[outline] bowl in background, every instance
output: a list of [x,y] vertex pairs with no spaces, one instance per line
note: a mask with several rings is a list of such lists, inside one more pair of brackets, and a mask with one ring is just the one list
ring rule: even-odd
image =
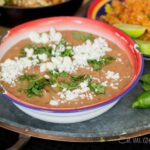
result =
[[83,1],[84,0],[66,0],[66,1],[56,5],[45,6],[41,7],[27,8],[12,6],[0,6],[0,25],[10,27],[12,27],[25,22],[36,19],[41,18],[53,16],[70,16],[74,14],[81,5]]
[[1,51],[0,52],[0,60],[6,52],[14,45],[18,42],[28,37],[29,33],[33,31],[40,33],[44,32],[49,31],[50,27],[53,27],[60,31],[63,30],[72,30],[88,32],[98,36],[101,36],[109,40],[115,44],[120,47],[120,49],[126,52],[128,56],[130,61],[134,68],[134,75],[132,79],[128,85],[118,93],[109,99],[90,105],[77,108],[49,108],[37,106],[29,103],[17,98],[10,93],[4,90],[2,96],[11,101],[21,110],[27,114],[38,119],[49,122],[60,123],[74,123],[83,121],[88,120],[100,115],[110,109],[137,84],[141,75],[143,71],[143,57],[139,52],[136,47],[137,46],[135,42],[125,34],[119,30],[109,25],[99,21],[77,17],[51,17],[53,18],[48,18],[32,21],[18,26],[10,30],[3,40],[0,46]]

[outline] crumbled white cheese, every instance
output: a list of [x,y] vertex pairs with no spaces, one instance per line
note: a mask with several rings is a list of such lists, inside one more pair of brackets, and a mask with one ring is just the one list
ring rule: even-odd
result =
[[101,86],[107,87],[108,85],[108,81],[105,81],[101,83],[103,85]]
[[92,79],[100,83],[101,82],[99,78],[95,77],[92,78]]
[[62,34],[60,32],[56,32],[55,28],[51,28],[50,30],[49,37],[51,42],[54,42],[58,44],[61,40],[62,38]]
[[62,52],[66,51],[65,50],[65,46],[61,44],[62,45],[56,46],[57,45],[53,46],[52,44],[51,48],[52,46],[52,55],[55,56],[60,56]]
[[59,105],[59,101],[57,100],[51,100],[50,99],[49,104],[53,106],[58,106]]
[[117,85],[116,87],[114,83],[110,83],[110,87],[114,89],[118,89],[118,88]]
[[45,80],[46,79],[50,79],[51,78],[47,75],[44,75]]
[[116,60],[116,62],[118,62],[122,63],[122,59],[118,57]]
[[74,67],[72,61],[70,57],[64,57],[62,60],[61,65],[57,65],[57,70],[58,68],[59,72],[63,72],[63,71],[71,73],[74,72]]
[[84,68],[88,66],[88,64],[87,60],[92,60],[94,59],[99,60],[99,58],[104,56],[106,53],[107,52],[111,51],[112,49],[108,47],[107,41],[103,38],[99,37],[100,38],[96,38],[92,44],[90,40],[88,40],[83,44],[78,46],[74,46],[73,49],[74,55],[73,57],[74,61],[73,59],[73,64],[81,68],[81,67]]
[[29,58],[33,56],[34,52],[34,49],[32,48],[25,48],[24,50],[26,53],[26,57],[30,57]]
[[57,31],[53,28],[50,28],[50,33],[42,33],[42,34],[35,32],[31,32],[29,35],[29,37],[32,42],[45,44],[48,43],[52,42],[53,44],[53,42],[57,44],[59,43],[62,38],[62,34],[59,32],[55,32]]
[[16,60],[7,59],[5,62],[0,64],[1,70],[1,78],[0,80],[4,81],[12,85],[15,85],[14,82],[17,78],[18,76],[23,74],[25,68],[29,68],[36,65],[39,61],[38,59],[34,59],[32,60],[27,57],[22,57],[24,58],[19,58]]
[[57,69],[59,72],[63,72],[64,71],[70,73],[72,73],[75,69],[73,65],[72,61],[70,57],[61,57],[57,56],[59,57],[53,57],[51,58],[51,62],[48,62],[40,64],[40,72],[45,72],[47,70],[53,70]]
[[49,35],[46,33],[42,33],[41,36],[41,43],[45,44],[49,42]]
[[119,73],[116,73],[112,71],[107,71],[105,74],[107,79],[118,80],[120,77]]
[[93,98],[92,94],[88,93],[90,90],[88,87],[88,81],[86,80],[80,83],[80,87],[79,88],[72,91],[64,89],[63,91],[58,93],[58,96],[62,99],[66,99],[64,100],[70,101],[74,100],[78,98],[85,99],[85,98],[88,99],[93,99]]
[[41,41],[40,34],[39,34],[35,32],[31,32],[29,35],[29,39],[33,42],[36,43],[40,43]]
[[42,54],[38,54],[38,58],[43,62],[47,61],[48,59],[47,55],[44,53]]
[[57,86],[57,84],[53,84],[52,86],[51,84],[51,87],[56,88]]

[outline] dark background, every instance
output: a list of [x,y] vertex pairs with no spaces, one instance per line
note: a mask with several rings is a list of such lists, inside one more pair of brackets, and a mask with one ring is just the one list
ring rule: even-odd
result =
[[[121,141],[112,142],[96,143],[82,143],[62,142],[46,140],[35,138],[31,138],[29,141],[21,150],[68,150],[66,149],[73,150],[98,150],[96,149],[101,150],[112,149],[117,150],[115,149],[128,150],[132,149],[141,150],[149,150],[150,148],[150,135],[146,135],[148,136],[139,137],[138,140],[140,139],[141,142],[136,142],[136,139],[133,139]],[[13,145],[18,139],[18,134],[14,132],[12,132],[2,128],[0,128],[0,150],[4,150],[9,147]]]

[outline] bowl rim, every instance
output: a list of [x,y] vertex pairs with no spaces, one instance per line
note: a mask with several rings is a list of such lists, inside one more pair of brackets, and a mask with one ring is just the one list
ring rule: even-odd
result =
[[0,47],[4,45],[3,44],[7,43],[7,40],[11,38],[11,36],[16,34],[18,32],[23,29],[28,29],[28,27],[33,27],[39,24],[52,20],[54,21],[63,20],[65,19],[67,21],[78,21],[86,23],[95,24],[99,26],[103,25],[104,26],[108,29],[106,30],[112,30],[125,38],[132,46],[134,50],[134,55],[138,63],[138,64],[135,69],[135,74],[134,74],[132,79],[130,82],[124,89],[117,93],[112,97],[103,101],[89,105],[76,108],[50,108],[34,105],[36,104],[31,104],[18,98],[14,96],[10,93],[6,91],[6,94],[2,95],[6,98],[10,100],[14,103],[18,104],[31,109],[43,111],[48,111],[56,113],[76,112],[89,110],[90,109],[101,107],[109,104],[121,98],[127,94],[130,90],[134,88],[134,87],[138,82],[143,72],[144,66],[144,62],[143,57],[140,52],[136,49],[136,44],[131,38],[121,31],[114,27],[105,23],[99,21],[93,20],[87,18],[77,17],[67,17],[61,16],[63,17],[53,17],[41,19],[39,19],[22,24],[15,27],[10,30],[8,35],[6,36],[5,36],[0,45]]
[[[60,6],[64,4],[71,3],[73,1],[77,1],[75,0],[68,0],[57,4],[44,6],[32,7],[21,7],[17,6],[5,5],[1,6],[3,5],[0,5],[0,8],[12,9],[21,10],[30,10],[41,9],[55,7]],[[80,0],[81,2],[84,0]]]

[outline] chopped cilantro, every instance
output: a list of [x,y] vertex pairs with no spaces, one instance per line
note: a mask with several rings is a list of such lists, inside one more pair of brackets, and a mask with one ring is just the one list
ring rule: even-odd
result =
[[30,80],[28,86],[26,90],[25,88],[25,92],[28,97],[31,97],[35,95],[36,96],[42,96],[43,94],[43,90],[47,85],[51,85],[52,83],[50,82],[52,81],[44,78],[40,78],[36,80]]
[[71,80],[75,82],[79,81],[83,81],[85,79],[85,75],[75,75],[77,76],[72,76]]
[[40,47],[35,47],[34,50],[34,54],[45,54],[49,57],[47,58],[51,58],[52,54],[52,48],[48,46],[42,46]]
[[24,73],[26,74],[19,76],[18,80],[19,78],[19,81],[29,80],[27,81],[33,80],[38,78],[38,75],[34,74],[28,74]]
[[114,59],[115,60],[116,59],[110,56],[105,56],[103,57],[102,57],[98,60],[88,60],[88,62],[92,67],[95,71],[97,71],[101,70],[102,66],[103,65],[111,63]]
[[26,57],[26,53],[24,49],[21,49],[20,53],[20,57]]
[[64,49],[66,50],[62,52],[61,55],[63,57],[67,57],[65,56],[72,57],[73,56],[73,52],[72,49]]
[[63,71],[64,72],[59,72],[56,70],[54,71],[48,71],[48,73],[51,77],[51,78],[55,80],[59,77],[68,77],[69,75],[67,72]]
[[47,58],[51,58],[52,54],[52,48],[48,46],[40,46],[31,45],[27,46],[21,50],[20,57],[25,57],[26,55],[25,48],[33,48],[34,50],[34,54],[45,54],[49,57]]
[[73,55],[73,47],[67,43],[65,39],[62,39],[58,45],[56,46],[58,47],[63,46],[65,49],[61,54],[62,57],[66,57],[67,56],[72,57]]
[[73,36],[76,40],[80,40],[84,41],[89,40],[93,42],[95,37],[91,34],[89,33],[82,32],[78,31],[74,31],[76,32],[73,32]]
[[79,87],[79,83],[86,79],[88,77],[85,75],[77,75],[75,76],[71,76],[70,81],[68,82],[64,82],[58,83],[58,87],[62,89],[73,90],[78,88]]
[[95,94],[104,94],[105,93],[105,89],[104,86],[101,85],[101,83],[89,82],[88,86],[92,92],[93,91]]
[[62,82],[58,83],[58,87],[62,89],[73,90],[78,88],[79,86],[77,82],[74,82],[73,81],[66,83]]

